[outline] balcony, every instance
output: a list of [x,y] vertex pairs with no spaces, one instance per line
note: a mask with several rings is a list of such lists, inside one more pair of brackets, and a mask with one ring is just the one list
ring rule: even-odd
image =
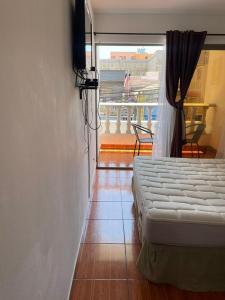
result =
[[[133,162],[133,152],[135,141],[135,136],[131,125],[134,123],[147,127],[154,133],[157,127],[156,114],[158,103],[128,103],[106,102],[100,102],[99,107],[101,119],[101,126],[99,132],[99,165],[107,167],[131,167]],[[215,115],[216,104],[209,104],[201,102],[202,103],[185,103],[184,107],[187,124],[193,124],[204,123],[206,126],[205,132],[201,139],[200,144],[202,147],[201,154],[205,157],[215,157],[215,151],[210,148],[209,139],[212,128]],[[151,155],[152,151],[150,144],[141,147],[141,155]],[[191,153],[189,148],[185,147],[183,151],[183,157],[190,157]]]

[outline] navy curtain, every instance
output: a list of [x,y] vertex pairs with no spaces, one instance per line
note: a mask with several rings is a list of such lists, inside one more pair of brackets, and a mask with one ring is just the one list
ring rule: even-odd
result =
[[[168,102],[176,109],[176,116],[173,137],[170,156],[173,157],[182,157],[182,146],[185,133],[185,123],[183,105],[190,83],[200,56],[207,32],[200,32],[188,31],[182,32],[175,30],[177,31],[168,31],[166,35],[166,93]],[[177,94],[180,87],[180,98],[177,100]]]

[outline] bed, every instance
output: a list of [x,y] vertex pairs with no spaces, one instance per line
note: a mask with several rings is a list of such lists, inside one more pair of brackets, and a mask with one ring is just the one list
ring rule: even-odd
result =
[[134,164],[133,189],[139,234],[142,244],[142,248],[138,260],[138,266],[141,272],[151,281],[172,284],[180,288],[195,291],[220,291],[225,290],[225,160],[219,159],[190,159],[166,158],[154,160],[150,157],[136,157]]

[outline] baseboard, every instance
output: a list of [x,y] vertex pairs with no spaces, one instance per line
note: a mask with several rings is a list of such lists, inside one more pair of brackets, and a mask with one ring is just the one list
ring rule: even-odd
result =
[[96,168],[94,168],[93,173],[91,177],[91,191],[89,201],[91,201],[93,197],[94,192],[94,188],[96,179]]
[[82,228],[79,244],[76,254],[75,253],[74,267],[71,280],[70,283],[69,294],[68,292],[67,300],[70,300],[70,297],[73,283],[74,279],[75,270],[78,257],[80,249],[82,239],[85,228],[87,216],[89,212],[89,202],[88,200],[87,206],[85,210],[84,219],[83,223]]
[[89,199],[88,200],[84,215],[84,217],[81,234],[80,238],[79,243],[78,249],[75,255],[74,265],[73,274],[71,279],[69,292],[67,298],[67,300],[70,300],[70,298],[73,282],[75,280],[73,280],[75,272],[76,265],[79,253],[82,240],[83,235],[85,230],[86,221],[88,217],[90,206],[90,202],[93,196],[94,191],[94,187],[96,176],[96,170],[95,168],[92,176],[91,185],[91,194]]

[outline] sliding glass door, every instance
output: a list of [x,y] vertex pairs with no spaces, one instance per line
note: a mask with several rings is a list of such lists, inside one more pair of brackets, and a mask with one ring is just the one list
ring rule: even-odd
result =
[[[132,124],[138,124],[154,131],[156,116],[159,91],[159,75],[161,66],[162,54],[162,46],[127,46],[123,45],[117,46],[102,45],[97,47],[97,59],[100,82],[100,86],[97,105],[99,118],[98,143],[98,167],[121,168],[131,168],[133,165],[134,149],[136,138],[133,129]],[[139,155],[151,155],[151,144],[141,144]],[[149,134],[139,131],[140,137],[149,137]]]

